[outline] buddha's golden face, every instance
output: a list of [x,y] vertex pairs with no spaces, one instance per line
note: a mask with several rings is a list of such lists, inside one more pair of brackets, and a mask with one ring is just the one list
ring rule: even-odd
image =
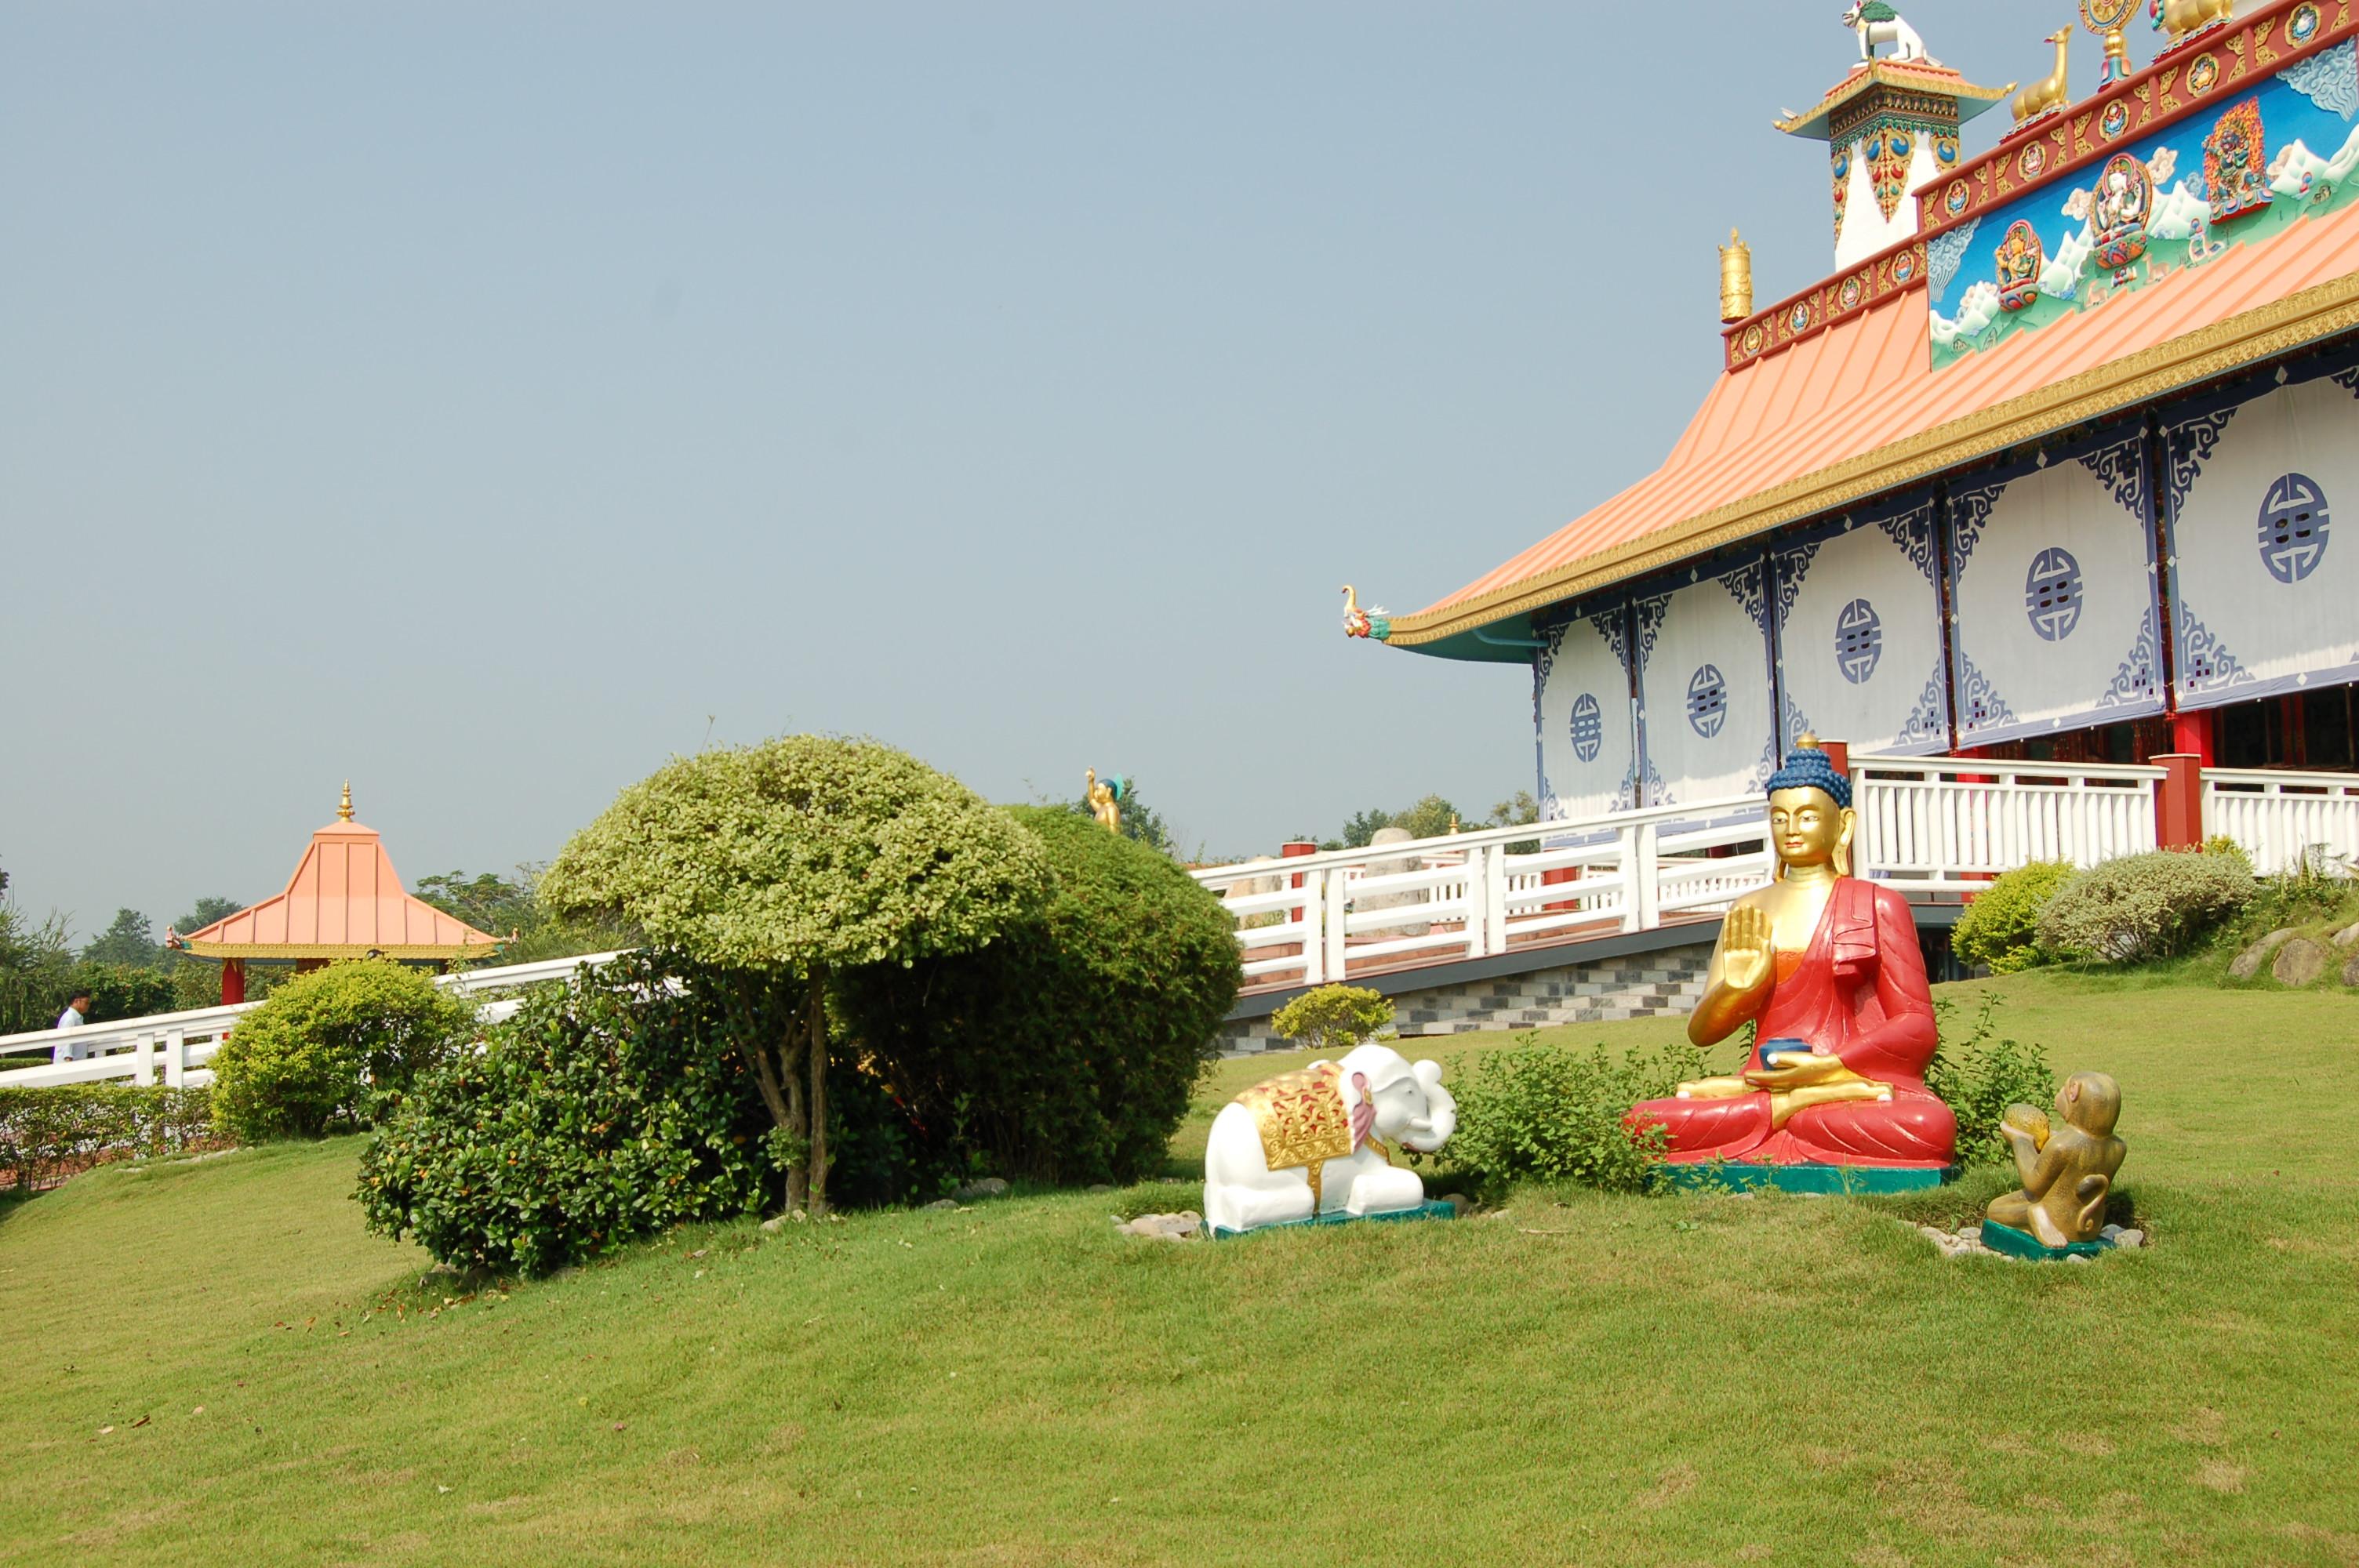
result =
[[1770,838],[1777,858],[1788,868],[1822,865],[1832,862],[1851,825],[1852,813],[1838,806],[1831,795],[1812,786],[1777,789],[1769,795]]

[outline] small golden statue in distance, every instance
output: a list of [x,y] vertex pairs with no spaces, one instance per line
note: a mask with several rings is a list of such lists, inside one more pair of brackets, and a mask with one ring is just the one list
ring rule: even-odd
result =
[[1085,773],[1085,799],[1095,820],[1109,830],[1118,835],[1122,832],[1122,817],[1120,805],[1122,780],[1111,777],[1102,782],[1093,767]]
[[[1987,1211],[1984,1241],[1995,1249],[2027,1255],[2022,1244],[2004,1245],[2018,1237],[2035,1240],[2049,1254],[2098,1244],[2113,1179],[2125,1157],[2126,1144],[2114,1133],[2120,1108],[2120,1088],[2109,1075],[2085,1071],[2071,1076],[2060,1089],[2055,1102],[2061,1127],[2035,1107],[2019,1104],[2009,1107],[2000,1130],[2012,1149],[2023,1187],[1993,1201]],[[2015,1234],[1993,1238],[1994,1227]]]

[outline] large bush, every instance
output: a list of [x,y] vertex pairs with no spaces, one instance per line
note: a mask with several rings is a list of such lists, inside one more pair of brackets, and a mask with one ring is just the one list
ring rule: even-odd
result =
[[2036,861],[2001,875],[1969,905],[1952,932],[1953,950],[1964,963],[1986,967],[1994,975],[2016,972],[2042,962],[2046,958],[2038,940],[2038,919],[2047,903],[2073,873],[2073,867],[2064,861]]
[[421,973],[381,960],[336,964],[291,979],[239,1022],[212,1060],[214,1113],[223,1130],[245,1143],[289,1137],[314,1137],[366,1125],[380,1097],[407,1087],[419,1075],[446,1060],[473,1033],[473,1011],[467,1004],[440,991]]
[[[457,1267],[533,1273],[599,1254],[679,1224],[757,1212],[779,1171],[771,1121],[744,1054],[726,1049],[726,992],[677,957],[635,951],[562,986],[535,987],[515,1016],[489,1031],[481,1053],[466,1053],[425,1076],[387,1111],[363,1153],[359,1195],[369,1227],[394,1238],[413,1237],[440,1260]],[[831,1135],[843,1196],[886,1202],[935,1174],[923,1167],[905,1119],[874,1080],[841,1060],[830,1066]]]
[[777,1130],[788,1206],[824,1210],[828,1168],[829,990],[832,979],[864,966],[904,966],[984,947],[1039,906],[1049,877],[1037,838],[953,781],[905,754],[872,741],[799,735],[679,760],[624,792],[605,813],[570,841],[539,884],[539,899],[564,919],[623,919],[700,969],[729,1027],[712,1044],[745,1065]]
[[2180,956],[2254,900],[2256,891],[2249,862],[2240,854],[2158,850],[2112,860],[2071,879],[2049,899],[2038,922],[2039,945],[2063,956],[2113,962],[2139,962]]
[[1054,888],[1040,914],[1010,926],[992,946],[968,954],[841,972],[840,990],[847,1030],[874,1068],[907,1104],[932,1146],[1005,1173],[1069,1183],[1131,1180],[1158,1168],[1243,979],[1233,925],[1221,903],[1166,857],[1061,809],[1016,807],[1012,816],[1043,845]]
[[92,1084],[49,1087],[0,1089],[0,1169],[19,1190],[42,1186],[85,1167],[119,1158],[154,1156],[203,1145],[212,1140],[209,1089],[202,1087],[180,1088]]
[[1458,1109],[1457,1129],[1443,1155],[1495,1188],[1515,1180],[1571,1181],[1609,1191],[1637,1192],[1648,1186],[1666,1136],[1658,1125],[1634,1131],[1624,1118],[1637,1101],[1669,1096],[1679,1082],[1706,1076],[1702,1051],[1681,1045],[1616,1060],[1601,1044],[1584,1052],[1567,1046],[1539,1046],[1533,1035],[1523,1035],[1516,1048],[1480,1057],[1469,1080],[1453,1089]]

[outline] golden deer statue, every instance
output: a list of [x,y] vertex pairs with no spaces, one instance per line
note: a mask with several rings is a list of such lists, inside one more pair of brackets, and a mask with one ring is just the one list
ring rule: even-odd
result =
[[2154,26],[2169,34],[2165,49],[2173,47],[2198,32],[2232,18],[2235,0],[2149,0]]
[[2013,119],[2018,126],[2047,114],[2064,107],[2070,101],[2068,65],[2068,49],[2072,29],[2069,26],[2044,39],[2056,47],[2056,62],[2053,71],[2046,79],[2035,81],[2017,93],[2012,103]]

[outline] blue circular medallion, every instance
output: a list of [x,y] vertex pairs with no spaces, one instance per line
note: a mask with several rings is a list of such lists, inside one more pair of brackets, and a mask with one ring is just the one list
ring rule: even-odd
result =
[[2082,573],[2075,557],[2061,546],[2051,546],[2038,553],[2027,574],[2026,593],[2027,611],[2033,629],[2044,641],[2058,642],[2069,636],[2077,625],[2085,600]]
[[2309,577],[2320,563],[2327,545],[2330,522],[2327,501],[2318,481],[2304,474],[2290,471],[2271,483],[2264,498],[2258,519],[2258,546],[2263,565],[2278,583],[2292,584]]
[[1691,727],[1699,736],[1709,740],[1719,732],[1726,719],[1727,697],[1725,680],[1715,665],[1708,663],[1700,666],[1691,677],[1687,688],[1687,714]]
[[1879,660],[1881,652],[1881,622],[1871,602],[1861,597],[1849,602],[1839,612],[1836,625],[1835,654],[1837,665],[1844,677],[1853,684],[1863,684],[1870,678]]
[[1582,693],[1571,707],[1570,730],[1571,741],[1576,757],[1583,763],[1593,762],[1599,754],[1603,738],[1602,709],[1597,700],[1592,694]]

